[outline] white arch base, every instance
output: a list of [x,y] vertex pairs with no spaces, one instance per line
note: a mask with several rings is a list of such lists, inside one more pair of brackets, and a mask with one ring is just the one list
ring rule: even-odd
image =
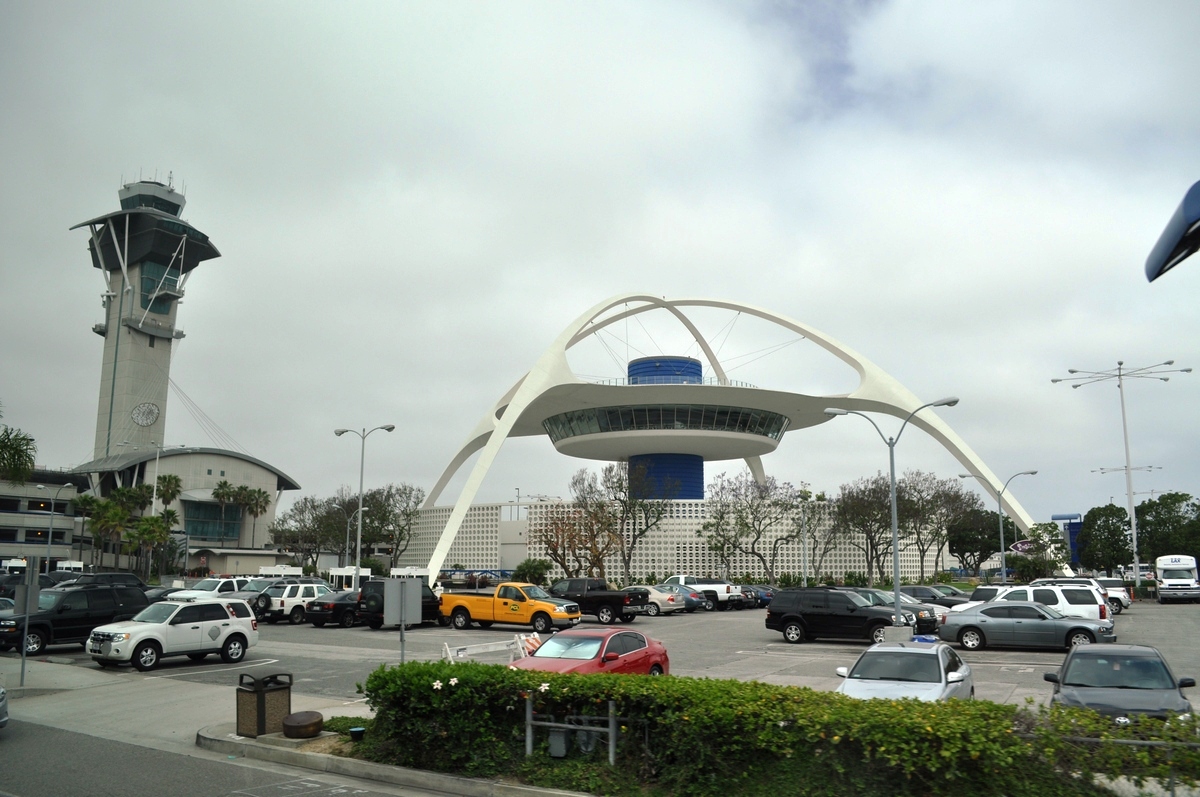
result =
[[[662,309],[672,314],[693,336],[721,384],[728,384],[727,376],[710,345],[680,307],[711,307],[752,315],[800,334],[851,366],[861,378],[857,388],[845,395],[815,396],[782,393],[805,407],[795,418],[794,429],[828,421],[828,416],[815,417],[826,407],[890,414],[903,420],[925,403],[869,360],[816,329],[758,307],[727,301],[699,298],[674,300],[638,293],[617,295],[592,307],[568,326],[539,358],[531,369],[486,413],[431,490],[423,506],[432,507],[455,474],[474,453],[480,452],[428,563],[430,582],[436,578],[471,504],[506,438],[518,434],[532,434],[530,420],[525,414],[537,400],[558,387],[587,385],[570,370],[566,356],[569,349],[612,323],[649,311]],[[993,498],[998,496],[1003,484],[973,451],[928,407],[913,415],[910,422],[930,435],[986,486]],[[1025,532],[1032,524],[1032,518],[1007,490],[999,501]],[[754,478],[760,481],[766,476],[758,456],[746,459]],[[638,305],[601,319],[610,309],[629,304]]]

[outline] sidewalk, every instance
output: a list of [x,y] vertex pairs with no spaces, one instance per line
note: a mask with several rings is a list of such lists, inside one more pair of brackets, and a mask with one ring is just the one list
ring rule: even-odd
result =
[[[199,684],[165,675],[142,676],[125,668],[105,670],[56,660],[53,655],[27,660],[24,685],[20,686],[21,659],[7,654],[0,657],[0,684],[8,690],[10,721],[41,724],[179,754],[195,756],[197,747],[216,753],[404,787],[425,794],[432,792],[465,797],[588,797],[572,792],[536,788],[407,769],[303,750],[314,740],[293,740],[276,733],[255,739],[236,735],[236,688]],[[365,703],[300,694],[292,690],[291,711],[318,711],[324,716],[370,717],[372,713]]]

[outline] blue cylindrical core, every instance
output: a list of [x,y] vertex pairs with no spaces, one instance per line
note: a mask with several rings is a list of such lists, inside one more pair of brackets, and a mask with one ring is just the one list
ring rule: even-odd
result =
[[689,357],[663,356],[661,357],[646,357],[630,361],[627,366],[628,384],[698,384],[702,382],[702,369],[700,361]]
[[[637,497],[662,500],[682,499],[699,500],[704,498],[704,485],[703,458],[697,455],[668,453],[631,456],[628,463],[630,473],[636,478],[631,478],[631,490],[638,493]],[[644,466],[645,478],[640,480],[636,476]]]

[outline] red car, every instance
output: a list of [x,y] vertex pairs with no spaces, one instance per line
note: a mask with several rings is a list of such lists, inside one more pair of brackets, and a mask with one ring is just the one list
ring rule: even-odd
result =
[[556,633],[544,642],[529,656],[511,663],[513,668],[564,673],[614,673],[660,675],[669,674],[669,657],[663,644],[638,632],[604,627],[598,628],[575,628]]

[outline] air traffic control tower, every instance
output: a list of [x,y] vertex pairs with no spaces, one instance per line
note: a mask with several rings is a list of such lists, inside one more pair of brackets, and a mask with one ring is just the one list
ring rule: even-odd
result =
[[186,199],[168,183],[142,181],[126,184],[118,193],[121,209],[71,227],[90,229],[89,249],[93,267],[99,269],[106,283],[103,298],[106,319],[92,328],[104,338],[104,345],[94,452],[96,461],[117,453],[117,443],[127,443],[145,449],[162,443],[164,433],[172,344],[185,335],[176,325],[178,307],[189,275],[201,262],[221,256],[206,235],[179,218]]

